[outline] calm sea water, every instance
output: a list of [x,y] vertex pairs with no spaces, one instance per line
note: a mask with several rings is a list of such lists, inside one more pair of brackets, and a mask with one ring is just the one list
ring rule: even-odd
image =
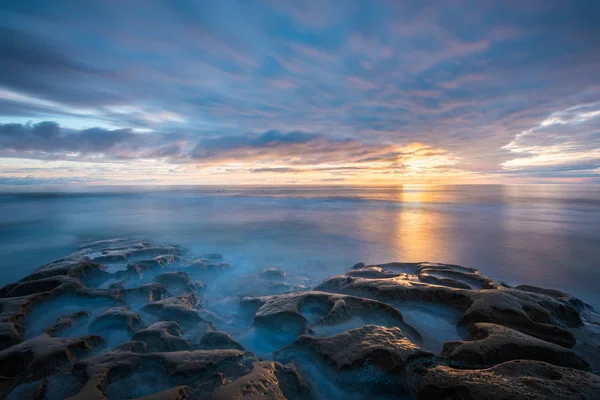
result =
[[134,236],[162,243],[180,244],[199,254],[210,252],[221,252],[233,266],[244,272],[276,265],[290,271],[301,271],[316,282],[328,276],[344,272],[356,262],[377,263],[393,261],[430,261],[459,264],[480,269],[486,274],[510,284],[529,284],[559,289],[574,294],[600,310],[600,186],[547,185],[479,186],[401,186],[389,188],[334,188],[312,187],[277,188],[162,188],[158,189],[92,188],[63,191],[52,189],[4,189],[0,196],[0,285],[20,279],[39,266],[69,253],[82,241]]

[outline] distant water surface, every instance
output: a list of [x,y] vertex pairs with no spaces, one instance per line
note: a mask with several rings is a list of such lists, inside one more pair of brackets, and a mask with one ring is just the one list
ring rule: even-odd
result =
[[180,244],[199,254],[210,252],[221,252],[233,266],[241,271],[259,270],[269,266],[278,266],[290,271],[301,271],[316,282],[328,276],[344,272],[356,262],[377,263],[396,261],[430,261],[459,264],[480,269],[486,274],[510,284],[528,284],[559,289],[576,295],[600,310],[600,187],[572,185],[534,185],[406,186],[383,188],[343,187],[261,187],[79,188],[66,191],[50,188],[4,188],[0,194],[0,286],[19,279],[39,266],[69,253],[81,242],[109,238],[134,236],[162,243]]

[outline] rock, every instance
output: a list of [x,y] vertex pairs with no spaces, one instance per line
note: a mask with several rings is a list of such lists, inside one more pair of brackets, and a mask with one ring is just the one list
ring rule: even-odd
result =
[[131,276],[138,277],[142,277],[146,274],[151,272],[165,267],[171,264],[177,263],[181,261],[181,257],[174,255],[161,255],[153,258],[149,260],[144,260],[128,264],[127,267],[126,273]]
[[[164,287],[171,293],[178,295],[195,292],[197,289],[196,284],[192,282],[189,276],[186,272],[182,271],[175,272],[166,272],[161,274],[154,278],[154,281],[159,283]],[[199,286],[202,287],[203,285]]]
[[361,269],[365,267],[366,266],[365,263],[361,262],[354,264],[352,268],[353,270],[357,269]]
[[6,286],[0,289],[0,297],[20,297],[52,291],[62,285],[70,283],[77,285],[82,285],[77,279],[73,279],[63,276],[55,276],[51,277],[34,280],[23,281],[18,283]]
[[126,289],[125,288],[123,283],[122,281],[120,282],[111,283],[109,286],[109,289],[122,290]]
[[99,332],[112,329],[120,329],[133,333],[142,328],[143,324],[138,315],[130,311],[124,307],[115,307],[107,310],[97,317],[90,326],[90,331]]
[[[0,398],[42,398],[47,397],[81,399],[144,398],[270,398],[274,399],[411,397],[460,399],[489,398],[598,398],[598,377],[586,371],[600,369],[600,316],[586,303],[561,291],[525,285],[512,288],[473,269],[450,264],[422,263],[356,264],[349,273],[329,278],[311,292],[309,282],[275,268],[229,280],[222,273],[230,268],[220,255],[207,255],[190,264],[183,249],[173,246],[157,246],[145,241],[120,239],[87,244],[73,254],[42,267],[20,281],[0,288]],[[197,293],[203,286],[198,277],[221,278],[202,295],[205,309]],[[233,334],[264,359],[259,361],[226,332],[219,332],[211,321]],[[97,260],[122,263],[123,270],[110,273]],[[103,336],[63,337],[96,331]],[[438,351],[445,342],[441,356],[435,356],[422,349]],[[108,342],[112,350],[94,354]]]
[[15,345],[19,343],[23,340],[21,335],[18,331],[14,323],[1,322],[0,325],[0,351]]
[[177,321],[180,325],[189,324],[194,324],[203,321],[197,311],[200,303],[200,299],[195,293],[181,296],[168,298],[148,304],[140,310],[164,321]]
[[201,339],[200,342],[200,346],[204,349],[235,349],[243,351],[244,347],[234,340],[232,338],[228,333],[217,331],[207,332]]
[[419,399],[427,400],[432,399],[491,400],[509,400],[584,399],[588,400],[600,398],[600,377],[590,373],[568,368],[559,367],[554,365],[538,361],[515,360],[503,363],[487,369],[461,370],[440,365],[428,371],[421,381],[419,393]]
[[[365,267],[369,274],[377,273],[378,277],[364,277],[344,275],[335,276],[327,279],[314,289],[318,291],[346,294],[358,297],[371,298],[384,302],[403,301],[444,304],[466,310],[472,303],[470,296],[470,291],[426,284],[418,281],[418,276],[414,274],[414,279],[410,278],[412,274],[407,274],[401,271],[389,275],[380,268]],[[354,270],[359,272],[364,270]]]
[[161,321],[155,323],[144,329],[139,330],[133,335],[132,340],[146,343],[147,347],[147,351],[156,352],[165,352],[187,350],[191,350],[190,344],[185,340],[181,338],[181,333],[179,325],[173,321]]
[[527,359],[547,362],[555,365],[585,370],[589,370],[589,364],[577,355],[561,346],[547,342],[525,334],[513,329],[490,323],[476,323],[471,328],[468,341],[447,342],[441,355],[452,361],[463,362],[465,367],[471,368],[476,367],[480,368],[487,367],[507,361],[518,359]]
[[383,272],[382,268],[378,266],[371,266],[367,267],[363,267],[357,268],[346,273],[346,276],[355,277],[374,279],[383,278],[388,278],[406,275],[402,273],[392,274],[388,272]]
[[[367,325],[360,328],[354,329],[332,336],[325,337],[301,336],[291,344],[275,353],[276,359],[283,362],[295,361],[302,370],[307,372],[311,382],[315,385],[314,389],[316,398],[371,398],[388,397],[393,394],[397,398],[409,397],[417,385],[418,379],[437,359],[431,354],[422,350],[406,337],[398,327],[389,328],[373,325]],[[331,383],[324,384],[324,380]]]
[[186,269],[189,269],[192,274],[200,275],[206,278],[213,278],[222,273],[230,269],[231,267],[228,263],[224,262],[218,262],[206,259],[197,259],[191,264],[186,267]]
[[268,296],[257,298],[246,298],[242,300],[242,305],[257,307],[254,320],[256,325],[275,330],[290,332],[299,335],[310,329],[332,327],[343,323],[355,318],[360,318],[367,321],[377,322],[383,325],[399,326],[404,330],[415,340],[420,340],[420,335],[416,330],[404,322],[401,312],[390,305],[373,300],[351,296],[333,294],[321,292],[302,292],[280,295]]
[[134,239],[116,239],[112,240],[106,240],[93,242],[82,245],[74,255],[82,257],[88,257],[97,262],[125,262],[133,260],[138,260],[142,258],[150,258],[165,255],[170,255],[181,256],[185,254],[185,250],[177,246],[165,245],[155,245],[146,241],[138,241]]
[[[92,289],[86,287],[76,278],[64,275],[56,275],[57,271],[68,273],[74,268],[78,268],[76,263],[64,260],[59,263],[61,267],[56,270],[47,266],[38,270],[47,272],[48,276],[42,278],[38,271],[15,284],[9,285],[2,290],[3,294],[11,297],[0,297],[0,349],[7,348],[20,342],[25,335],[25,323],[31,310],[63,295],[70,296],[73,301],[95,299],[115,304],[119,303],[118,294],[104,290]],[[32,275],[40,279],[31,279]],[[48,282],[53,282],[49,287]],[[40,330],[36,335],[44,331]]]
[[557,299],[568,303],[572,306],[579,311],[582,311],[591,309],[591,306],[576,298],[566,293],[553,289],[546,289],[533,286],[529,285],[520,285],[515,287],[515,289],[525,291],[525,292],[543,294]]
[[101,255],[94,258],[93,260],[94,262],[110,264],[113,263],[126,263],[127,261],[127,257],[123,254],[104,254],[106,255]]
[[185,386],[178,386],[174,388],[169,389],[150,395],[142,397],[137,398],[136,400],[186,400],[190,398],[190,387],[183,385]]
[[58,276],[68,276],[78,279],[84,284],[100,282],[110,277],[110,274],[106,272],[104,267],[98,263],[90,261],[84,257],[71,256],[43,266],[39,268],[31,274],[21,280],[21,282],[38,280]]
[[426,274],[419,275],[419,280],[425,283],[444,286],[449,287],[463,289],[472,289],[468,284],[449,278],[439,278],[432,275]]
[[262,271],[260,275],[261,279],[272,280],[282,280],[284,279],[286,275],[285,271],[279,268],[271,267],[273,268],[268,268]]
[[159,301],[168,295],[167,290],[160,284],[156,282],[151,282],[142,286],[128,289],[121,289],[117,291],[119,298],[120,298],[127,302],[134,302],[151,303],[157,301]]
[[222,255],[218,253],[210,253],[202,256],[201,258],[204,259],[212,261],[221,261],[224,259],[223,255]]
[[124,352],[143,353],[147,353],[147,346],[145,342],[137,341],[129,341],[124,343],[123,343],[115,347],[114,347],[112,351],[119,352],[117,351]]
[[[413,264],[391,263],[354,270],[352,275],[362,271],[368,273],[369,277],[343,275],[330,278],[324,281],[316,290],[354,295],[360,297],[373,298],[383,302],[417,302],[450,306],[464,312],[459,324],[467,328],[478,322],[487,322],[500,324],[520,331],[529,335],[567,347],[572,347],[575,343],[575,338],[568,328],[575,328],[581,326],[582,322],[578,312],[569,303],[545,294],[529,292],[508,288],[504,285],[484,276],[475,270],[453,265],[422,263]],[[467,283],[472,287],[477,285],[483,289],[472,290],[424,283],[419,281],[419,277],[434,273],[453,277],[452,279]],[[437,283],[443,283],[438,278]]]
[[186,272],[182,271],[175,272],[166,272],[159,275],[153,280],[159,283],[164,286],[172,285],[176,285],[185,286],[189,285],[191,281],[189,276]]
[[433,357],[433,355],[422,350],[406,337],[400,328],[388,328],[372,325],[368,325],[344,332],[334,336],[326,337],[315,337],[304,335],[298,338],[295,342],[276,353],[277,358],[285,360],[292,360],[299,351],[310,351],[334,365],[336,369],[351,368],[359,368],[368,363],[373,365],[388,373],[403,374],[418,360]]
[[431,276],[436,277],[442,282],[447,279],[451,282],[459,282],[474,289],[494,289],[502,286],[502,284],[487,277],[475,269],[462,267],[457,265],[433,263],[418,263],[418,273],[420,278],[423,276]]
[[469,295],[473,303],[465,312],[460,322],[465,327],[477,322],[486,322],[495,323],[515,329],[527,334],[565,347],[573,347],[575,340],[574,335],[565,328],[570,327],[576,327],[582,325],[579,315],[571,306],[561,301],[555,300],[547,296],[527,293],[511,289],[502,288],[492,291],[474,291]]
[[306,399],[312,399],[309,387],[303,379],[298,375],[296,370],[289,367],[285,367],[278,363],[269,361],[260,361],[254,363],[251,372],[222,387],[217,388],[212,394],[211,399],[216,400],[245,399],[297,400]]
[[59,317],[56,321],[46,332],[51,336],[55,336],[59,334],[72,326],[76,323],[79,323],[83,321],[87,322],[91,312],[85,311],[80,311],[71,314]]
[[[234,350],[221,350],[213,351],[199,350],[144,354],[115,349],[78,362],[74,367],[75,371],[83,376],[84,384],[79,392],[69,400],[81,400],[115,398],[133,398],[151,395],[178,386],[188,386],[190,390],[197,398],[206,398],[214,388],[214,377],[217,375],[237,377],[248,373],[254,358],[240,351]],[[136,379],[143,379],[144,385],[131,385]],[[209,386],[211,391],[204,390]]]
[[42,334],[6,349],[0,352],[0,375],[6,379],[0,384],[0,393],[6,393],[27,377],[39,379],[59,370],[70,370],[72,364],[81,357],[105,346],[105,341],[99,336],[94,335],[77,338],[53,338],[46,334]]
[[54,400],[61,400],[70,397],[80,389],[81,385],[77,377],[72,375],[67,371],[58,371],[38,380],[28,381],[24,382],[13,389],[4,397],[4,393],[0,392],[0,396],[7,400],[35,399]]

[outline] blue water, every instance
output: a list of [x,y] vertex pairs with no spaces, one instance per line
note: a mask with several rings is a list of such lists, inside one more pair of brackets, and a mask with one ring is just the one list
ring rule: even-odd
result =
[[528,284],[559,289],[574,294],[600,310],[600,187],[568,185],[402,186],[387,188],[335,188],[318,187],[262,188],[173,187],[169,188],[82,188],[66,190],[31,188],[3,189],[0,198],[0,285],[20,279],[39,266],[69,253],[82,241],[133,236],[158,242],[183,245],[196,253],[219,252],[239,271],[257,270],[270,266],[278,266],[289,271],[301,271],[315,283],[328,276],[344,272],[356,262],[376,263],[394,261],[432,261],[459,264],[480,269],[486,274],[510,284]]

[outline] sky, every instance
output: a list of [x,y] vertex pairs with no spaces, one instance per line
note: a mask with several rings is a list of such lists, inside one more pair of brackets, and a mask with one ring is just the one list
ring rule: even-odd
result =
[[508,183],[600,182],[600,2],[591,0],[445,1],[351,0],[329,1],[245,0],[193,1],[175,0],[1,0],[0,5],[0,185],[301,184]]

